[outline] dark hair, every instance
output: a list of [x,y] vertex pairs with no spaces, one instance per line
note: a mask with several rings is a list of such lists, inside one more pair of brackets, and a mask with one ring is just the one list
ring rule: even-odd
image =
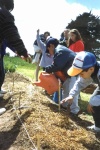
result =
[[47,36],[50,36],[50,32],[46,31],[45,33],[44,31],[44,37],[46,33],[47,34],[49,35]]
[[47,40],[46,47],[46,53],[49,53],[48,48],[49,46],[50,48],[50,44],[53,44],[55,48],[57,47],[59,43],[58,39],[54,38],[50,38]]
[[14,0],[0,0],[0,6],[1,8],[5,8],[9,11],[12,11],[14,8]]
[[[92,67],[88,67],[90,68],[83,69],[82,72],[86,72]],[[96,64],[92,66],[93,68],[94,67],[98,64]]]
[[56,47],[55,48],[57,47],[59,43],[58,39],[54,38],[50,38],[47,40],[46,47],[50,47],[50,44],[52,44]]
[[90,69],[88,68],[84,69],[81,71],[84,72],[85,71],[86,72]]

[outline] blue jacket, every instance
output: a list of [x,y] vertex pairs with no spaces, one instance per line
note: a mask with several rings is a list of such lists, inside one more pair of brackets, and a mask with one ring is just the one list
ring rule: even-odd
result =
[[2,41],[2,42],[0,50],[0,55],[3,59],[3,57],[6,53],[6,48],[8,47],[9,48],[14,52],[15,52],[14,48],[10,45],[9,45],[5,39]]
[[63,71],[63,73],[67,76],[65,77],[69,77],[67,73],[67,71],[71,66],[74,59],[76,55],[74,52],[64,46],[60,45],[58,45],[55,50],[55,53],[53,59],[53,64],[46,67],[45,71],[48,73],[56,72],[59,71]]

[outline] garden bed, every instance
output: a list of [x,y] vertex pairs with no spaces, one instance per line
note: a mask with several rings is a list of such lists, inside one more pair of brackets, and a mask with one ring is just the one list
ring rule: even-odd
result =
[[0,150],[36,150],[36,148],[43,150],[99,150],[100,148],[100,135],[93,132],[86,129],[87,126],[93,124],[93,119],[89,120],[89,119],[86,114],[82,114],[78,117],[73,117],[69,115],[69,110],[65,111],[62,108],[59,112],[58,106],[54,104],[50,98],[43,94],[43,89],[32,85],[30,80],[22,75],[15,73],[7,73],[5,78],[4,87],[8,92],[9,93],[5,94],[4,98],[0,100],[0,107],[6,107],[7,111],[2,115],[0,117]]

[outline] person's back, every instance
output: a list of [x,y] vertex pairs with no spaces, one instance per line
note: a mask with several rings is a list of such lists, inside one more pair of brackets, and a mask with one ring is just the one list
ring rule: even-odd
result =
[[[66,76],[68,76],[67,71],[72,64],[74,58],[76,54],[72,51],[66,47],[62,45],[59,44],[55,49],[54,57],[53,60],[54,60],[52,66],[52,67],[47,66],[46,68],[47,72],[48,72],[63,71]],[[52,70],[53,66],[55,66],[54,69],[53,68]]]

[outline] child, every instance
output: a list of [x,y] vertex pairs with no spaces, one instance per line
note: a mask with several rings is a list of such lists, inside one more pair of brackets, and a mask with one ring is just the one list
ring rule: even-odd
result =
[[68,44],[68,48],[75,52],[76,53],[83,51],[84,51],[84,45],[80,32],[76,29],[72,29],[71,31],[70,29],[69,35]]
[[69,94],[69,96],[61,101],[61,104],[65,103],[63,102],[68,102],[70,104],[72,103],[73,99],[81,90],[89,85],[93,81],[97,83],[98,85],[97,89],[96,89],[91,97],[87,108],[88,112],[92,113],[92,114],[95,124],[87,128],[92,129],[97,132],[100,132],[100,63],[96,61],[96,57],[92,53],[84,51],[82,51],[77,54],[73,62],[72,66],[67,72],[70,76],[74,76],[79,75],[79,77],[75,83]]
[[[53,59],[53,63],[50,65],[45,67],[45,71],[48,73],[54,73],[54,74],[58,72],[61,72],[63,74],[64,78],[64,79],[63,81],[61,77],[57,77],[61,80],[62,84],[62,96],[63,98],[67,97],[67,94],[68,96],[70,90],[74,84],[77,78],[78,77],[70,77],[67,73],[67,71],[71,66],[76,55],[75,53],[66,47],[62,45],[60,45],[58,40],[54,38],[49,38],[51,39],[48,39],[46,46],[46,52],[50,54],[50,56],[54,56]],[[72,115],[77,115],[79,113],[80,109],[78,105],[78,98],[77,94],[74,98],[72,105],[70,107]],[[66,109],[67,109],[67,105],[65,102],[63,106],[63,103],[62,106]]]

